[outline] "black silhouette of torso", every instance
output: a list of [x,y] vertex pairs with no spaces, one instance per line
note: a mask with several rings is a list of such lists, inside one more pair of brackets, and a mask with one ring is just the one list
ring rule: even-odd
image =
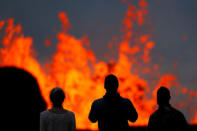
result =
[[1,129],[8,131],[14,130],[19,131],[38,131],[39,129],[40,117],[40,112],[46,109],[46,104],[44,100],[41,95],[40,91],[39,86],[36,79],[29,73],[24,70],[13,67],[1,67],[0,70],[0,87],[1,93],[0,97],[1,109]]
[[129,127],[128,122],[128,120],[135,122],[138,116],[136,111],[133,105],[129,99],[126,99],[117,94],[112,95],[106,94],[103,98],[96,100],[93,102],[91,110],[89,115],[89,119],[93,122],[99,121],[98,122],[99,131],[127,131]]
[[169,105],[161,107],[150,116],[148,127],[148,131],[187,131],[187,123],[183,114],[179,111]]

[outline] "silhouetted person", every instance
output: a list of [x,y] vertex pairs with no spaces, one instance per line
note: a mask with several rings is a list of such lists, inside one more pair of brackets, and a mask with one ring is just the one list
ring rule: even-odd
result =
[[126,99],[120,96],[117,91],[119,85],[117,77],[111,74],[112,75],[108,75],[105,79],[104,88],[106,89],[106,93],[103,97],[103,98],[96,100],[93,102],[89,115],[89,120],[94,123],[98,121],[98,125],[99,131],[126,131],[129,129],[128,120],[132,122],[134,122],[137,120],[138,116],[138,115],[133,105],[129,99]]
[[148,126],[148,131],[187,131],[187,123],[183,114],[179,111],[172,107],[169,102],[170,98],[171,98],[169,89],[168,89],[165,87],[160,87],[158,91],[157,92],[157,102],[159,106],[158,110],[157,110],[150,116]]
[[53,105],[53,107],[52,108],[41,113],[40,118],[40,131],[74,131],[76,130],[75,117],[74,113],[63,108],[62,104],[65,98],[65,96],[64,91],[60,88],[57,87],[53,89],[52,90],[50,94],[50,99]]
[[14,130],[15,131],[39,131],[40,117],[40,112],[46,109],[46,104],[41,95],[39,87],[37,82],[35,78],[29,73],[24,70],[15,68],[16,67],[1,67],[0,70],[0,91],[1,115],[0,117],[1,121],[1,130],[10,131]]

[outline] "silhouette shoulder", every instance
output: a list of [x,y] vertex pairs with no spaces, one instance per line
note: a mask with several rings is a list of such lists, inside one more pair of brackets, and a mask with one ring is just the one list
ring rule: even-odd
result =
[[75,117],[75,115],[72,111],[68,111],[69,114],[73,117]]
[[150,115],[150,118],[154,118],[155,117],[159,114],[159,110],[158,109]]
[[98,105],[103,104],[104,100],[105,99],[101,98],[96,100],[91,104],[94,105]]
[[57,118],[61,116],[64,116],[66,118],[64,119],[75,120],[75,114],[71,111],[66,110],[64,113],[54,113],[48,110],[41,112],[40,115],[40,120],[43,121],[49,121],[57,117]]
[[173,108],[172,107],[172,111],[178,115],[183,116],[183,113],[177,109]]
[[46,110],[40,113],[40,115],[41,118],[44,118],[48,116],[50,112],[48,111],[50,110]]
[[132,103],[129,99],[121,97],[120,100],[123,106],[126,106],[126,109],[128,107],[132,107],[133,109],[133,104]]
[[121,97],[121,100],[126,104],[130,104],[131,102],[129,99]]
[[[48,110],[46,110],[40,113],[41,118],[42,117],[46,117],[51,114],[59,114],[57,113],[53,113]],[[76,116],[75,115],[72,111],[66,110],[65,109],[64,113],[60,113],[63,114],[67,114],[72,116]]]
[[159,109],[155,111],[155,112],[151,114],[150,119],[151,121],[155,121],[156,123],[157,119],[158,119],[163,116],[166,116],[162,119],[166,118],[164,119],[173,119],[177,121],[178,119],[178,121],[182,121],[186,122],[185,118],[183,114],[183,113],[176,109],[172,107],[168,108],[170,109],[161,110]]
[[177,115],[176,116],[177,120],[179,120],[185,123],[186,124],[187,124],[184,114],[180,111],[174,108],[173,109],[173,113]]

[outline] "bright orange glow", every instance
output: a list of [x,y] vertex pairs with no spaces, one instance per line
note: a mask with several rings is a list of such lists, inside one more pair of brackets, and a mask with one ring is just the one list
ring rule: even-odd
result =
[[0,31],[2,29],[5,23],[4,21],[0,21]]
[[140,6],[143,7],[147,7],[147,4],[145,0],[141,0],[139,3]]
[[[134,125],[147,125],[150,114],[156,109],[156,91],[161,86],[167,86],[168,88],[181,85],[177,82],[177,78],[173,74],[157,75],[157,80],[154,80],[155,84],[154,88],[150,88],[150,82],[142,78],[139,74],[149,73],[150,77],[153,70],[157,71],[160,69],[158,64],[151,63],[150,51],[154,48],[155,44],[151,39],[150,34],[143,34],[136,36],[132,25],[137,22],[140,27],[146,22],[145,19],[147,4],[145,0],[139,0],[140,10],[135,6],[130,4],[127,0],[121,0],[126,3],[127,3],[128,7],[124,20],[122,21],[123,25],[121,38],[119,45],[118,60],[107,63],[103,61],[99,61],[94,54],[94,52],[88,48],[90,43],[86,36],[79,39],[67,33],[71,26],[66,13],[62,12],[58,15],[62,23],[62,31],[57,34],[57,38],[58,42],[56,48],[56,52],[54,53],[50,62],[41,65],[35,58],[36,53],[32,46],[34,40],[30,37],[25,37],[21,32],[22,29],[20,25],[13,25],[13,18],[6,21],[0,21],[0,30],[4,29],[4,35],[2,41],[2,48],[0,48],[0,66],[13,66],[25,69],[33,74],[37,79],[39,83],[43,96],[48,104],[49,109],[51,105],[49,98],[49,93],[53,87],[58,86],[62,88],[66,93],[66,100],[63,105],[66,108],[73,111],[76,115],[77,128],[82,129],[97,129],[97,124],[90,123],[88,119],[88,114],[93,100],[97,99],[103,96],[105,92],[103,85],[104,79],[107,74],[112,73],[118,76],[120,84],[119,92],[123,96],[128,98],[132,101],[138,112],[140,114],[138,119]],[[192,123],[197,123],[197,111],[192,121]],[[47,39],[45,45],[51,46],[50,39]],[[183,88],[182,93],[190,92],[188,89]],[[136,39],[139,41],[132,44],[132,39]],[[197,97],[195,92],[190,95]],[[139,65],[140,70],[134,67]],[[146,94],[151,94],[151,97],[147,97]],[[145,67],[147,63],[151,67]],[[109,46],[110,48],[113,44],[113,41]],[[116,41],[119,38],[115,37]]]

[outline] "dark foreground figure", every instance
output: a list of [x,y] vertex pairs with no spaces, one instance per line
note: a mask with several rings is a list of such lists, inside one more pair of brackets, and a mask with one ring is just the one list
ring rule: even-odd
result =
[[184,116],[181,112],[172,107],[169,103],[170,97],[170,92],[167,88],[163,87],[162,87],[158,90],[157,95],[157,102],[159,106],[159,109],[154,112],[150,117],[148,125],[148,131],[188,131],[188,126]]
[[41,95],[39,87],[37,82],[35,78],[29,73],[21,69],[19,69],[12,67],[1,67],[0,70],[0,82],[1,92],[0,96],[1,110],[1,130],[10,131],[39,131],[40,116],[39,116],[41,111],[45,110],[46,106],[46,104]]
[[65,98],[65,94],[63,90],[61,88],[57,87],[53,89],[52,90],[50,94],[50,99],[53,105],[53,106],[51,109],[41,112],[40,119],[40,131],[76,131],[75,117],[74,113],[63,108],[62,104]]
[[94,101],[92,105],[91,110],[89,114],[89,120],[92,122],[97,122],[98,120],[98,125],[99,131],[128,131],[129,129],[128,120],[132,122],[134,122],[137,120],[138,116],[138,115],[133,105],[129,99],[126,99],[120,96],[117,92],[118,86],[119,86],[118,79],[113,75],[108,75],[105,79],[104,87],[106,90],[106,94],[100,99]]

